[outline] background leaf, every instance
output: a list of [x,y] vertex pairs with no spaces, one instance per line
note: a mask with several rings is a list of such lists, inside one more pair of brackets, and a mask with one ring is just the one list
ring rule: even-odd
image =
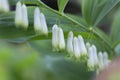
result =
[[115,7],[119,2],[119,0],[82,0],[82,13],[89,27],[90,26],[95,26],[108,14],[111,10],[111,8],[112,10],[114,6]]
[[120,7],[114,16],[114,19],[112,24],[110,36],[113,43],[116,42],[118,42],[120,39],[120,21],[119,23],[120,19]]
[[108,1],[104,6],[101,11],[100,13],[99,11],[99,15],[96,19],[94,23],[94,27],[95,26],[108,14],[120,1],[120,0],[108,0]]
[[63,13],[66,6],[69,0],[57,0],[59,11],[61,13]]
[[119,56],[120,54],[120,42],[118,42],[114,47],[114,51],[115,51],[117,56]]
[[[0,66],[1,64],[0,68],[3,76],[1,77],[0,77],[1,79],[5,78],[5,79],[7,78],[11,80],[74,80],[72,79],[79,80],[81,79],[86,80],[91,80],[93,77],[95,73],[87,70],[87,68],[86,64],[80,63],[81,62],[76,62],[70,59],[65,57],[64,54],[55,52],[54,53],[49,52],[51,47],[47,42],[48,45],[45,45],[45,43],[43,43],[39,44],[38,48],[42,46],[39,45],[44,45],[43,48],[42,48],[43,50],[37,51],[37,52],[29,47],[27,44],[24,44],[24,46],[17,46],[2,42],[2,44],[0,46]],[[45,50],[45,48],[47,52],[48,50],[48,54],[45,54],[41,52],[41,51]],[[38,42],[42,42],[44,41],[40,41]],[[40,54],[44,54],[44,56],[42,55]],[[44,46],[47,46],[47,48]],[[86,76],[88,77],[85,77]]]

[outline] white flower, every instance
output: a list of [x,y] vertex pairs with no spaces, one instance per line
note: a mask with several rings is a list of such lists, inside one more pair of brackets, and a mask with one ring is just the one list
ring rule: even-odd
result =
[[97,53],[97,49],[95,45],[92,45],[93,52],[94,58],[94,62],[97,66],[98,64],[98,58]]
[[65,43],[64,34],[62,28],[59,28],[58,36],[59,38],[58,37],[59,43],[59,47],[60,51],[65,49]]
[[22,6],[21,2],[19,2],[16,4],[16,8],[15,19],[15,23],[16,27],[21,27],[25,29],[27,29],[29,24],[28,20],[28,16],[27,9],[26,5],[23,4]]
[[41,23],[42,29],[43,34],[47,35],[48,34],[48,30],[45,17],[43,13],[41,13],[40,16]]
[[10,11],[9,4],[8,0],[0,0],[0,12],[9,12]]
[[60,51],[65,49],[65,45],[64,34],[62,28],[59,28],[58,25],[54,24],[56,25],[53,25],[52,30],[52,41],[53,51]]
[[52,30],[52,41],[53,51],[58,51],[59,40],[57,39],[59,39],[58,36],[58,27],[55,23],[55,25],[53,25]]
[[104,67],[103,58],[103,56],[102,52],[99,52],[98,54],[99,64],[99,68],[101,71]]
[[16,5],[16,10],[15,17],[15,21],[16,27],[21,26],[23,21],[22,20],[22,7],[21,2],[18,2]]
[[108,55],[107,52],[104,52],[103,55],[103,61],[104,67],[107,67],[111,61],[108,59]]
[[42,32],[42,28],[40,16],[40,11],[38,7],[36,7],[34,13],[34,29],[36,33],[41,33]]
[[29,24],[28,21],[28,16],[26,4],[25,6],[23,3],[22,8],[22,21],[23,25],[22,23],[23,27],[23,28],[27,29]]
[[94,45],[93,45],[89,47],[88,50],[89,58],[87,64],[90,70],[94,70],[98,68],[99,64],[98,59],[96,46]]
[[72,57],[73,53],[73,36],[74,38],[73,33],[71,30],[68,34],[67,41],[67,51]]
[[88,49],[89,58],[87,63],[87,67],[88,66],[90,70],[94,70],[95,64],[95,63],[94,59],[95,61],[94,56],[93,49],[94,48],[90,47]]
[[86,49],[83,37],[80,35],[78,35],[78,39],[80,52],[82,55],[87,55],[87,49]]
[[78,38],[76,37],[74,37],[73,45],[74,47],[73,46],[74,50],[74,54],[76,58],[80,58],[80,56],[81,56],[79,47]]
[[35,32],[39,34],[40,33],[46,35],[48,35],[48,30],[45,17],[43,13],[40,13],[40,11],[38,7],[36,7],[34,13],[34,28]]

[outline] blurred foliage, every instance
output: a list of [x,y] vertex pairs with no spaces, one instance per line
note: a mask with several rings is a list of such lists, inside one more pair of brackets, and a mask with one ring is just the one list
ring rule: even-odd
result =
[[[88,72],[86,69],[85,65],[81,63],[76,63],[71,60],[63,58],[65,57],[61,55],[51,55],[49,54],[44,56],[40,56],[40,54],[32,49],[26,44],[22,45],[15,44],[15,45],[8,43],[6,43],[2,42],[0,46],[0,80],[62,80],[73,80],[73,79],[77,80],[82,79],[87,80],[93,77],[90,76],[95,74],[92,72]],[[84,77],[87,75],[89,77]],[[48,49],[48,53],[50,53],[49,51]],[[43,46],[45,45],[43,44],[42,44]],[[41,53],[43,53],[42,51]]]

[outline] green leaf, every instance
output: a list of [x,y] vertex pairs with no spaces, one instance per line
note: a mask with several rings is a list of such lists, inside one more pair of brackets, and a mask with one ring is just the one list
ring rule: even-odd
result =
[[81,25],[87,26],[86,22],[85,22],[84,18],[83,18],[80,16],[70,14],[66,14],[67,16],[73,19],[77,22],[83,24]]
[[[94,72],[90,72],[86,70],[86,68],[87,66],[83,64],[78,62],[79,63],[69,60],[65,60],[67,59],[62,58],[55,56],[57,57],[51,56],[47,56],[45,57],[46,61],[46,64],[50,66],[49,67],[48,69],[51,71],[56,75],[57,79],[54,80],[92,80],[92,78],[94,74]],[[85,77],[86,76],[88,77]]]
[[98,0],[82,0],[82,13],[85,19],[87,24],[90,25],[91,25],[91,20],[92,10],[94,3]]
[[112,24],[110,36],[113,43],[120,41],[120,21],[119,23],[120,19],[120,7],[114,16],[114,19]]
[[95,26],[108,14],[120,1],[120,0],[108,0],[108,1],[104,6],[100,12],[94,23],[94,27]]
[[63,13],[66,6],[69,0],[57,0],[59,11],[61,13]]
[[120,0],[82,0],[82,13],[89,27],[90,26],[95,26],[109,13],[113,8],[114,7],[118,4]]

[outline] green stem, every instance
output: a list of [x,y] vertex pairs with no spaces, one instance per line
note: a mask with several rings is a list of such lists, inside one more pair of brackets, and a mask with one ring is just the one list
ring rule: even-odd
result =
[[[61,16],[75,24],[79,25],[79,26],[87,31],[91,31],[91,29],[90,29],[84,25],[83,25],[71,18],[67,16],[63,13],[59,13],[59,12],[49,7],[42,2],[38,0],[39,5],[41,5],[45,7],[46,9],[50,10],[55,13]],[[99,35],[96,31],[92,31],[94,32],[92,33],[98,37],[107,44],[110,48],[111,49],[112,49],[111,44],[110,46],[109,42],[105,41],[101,36],[102,35]]]

